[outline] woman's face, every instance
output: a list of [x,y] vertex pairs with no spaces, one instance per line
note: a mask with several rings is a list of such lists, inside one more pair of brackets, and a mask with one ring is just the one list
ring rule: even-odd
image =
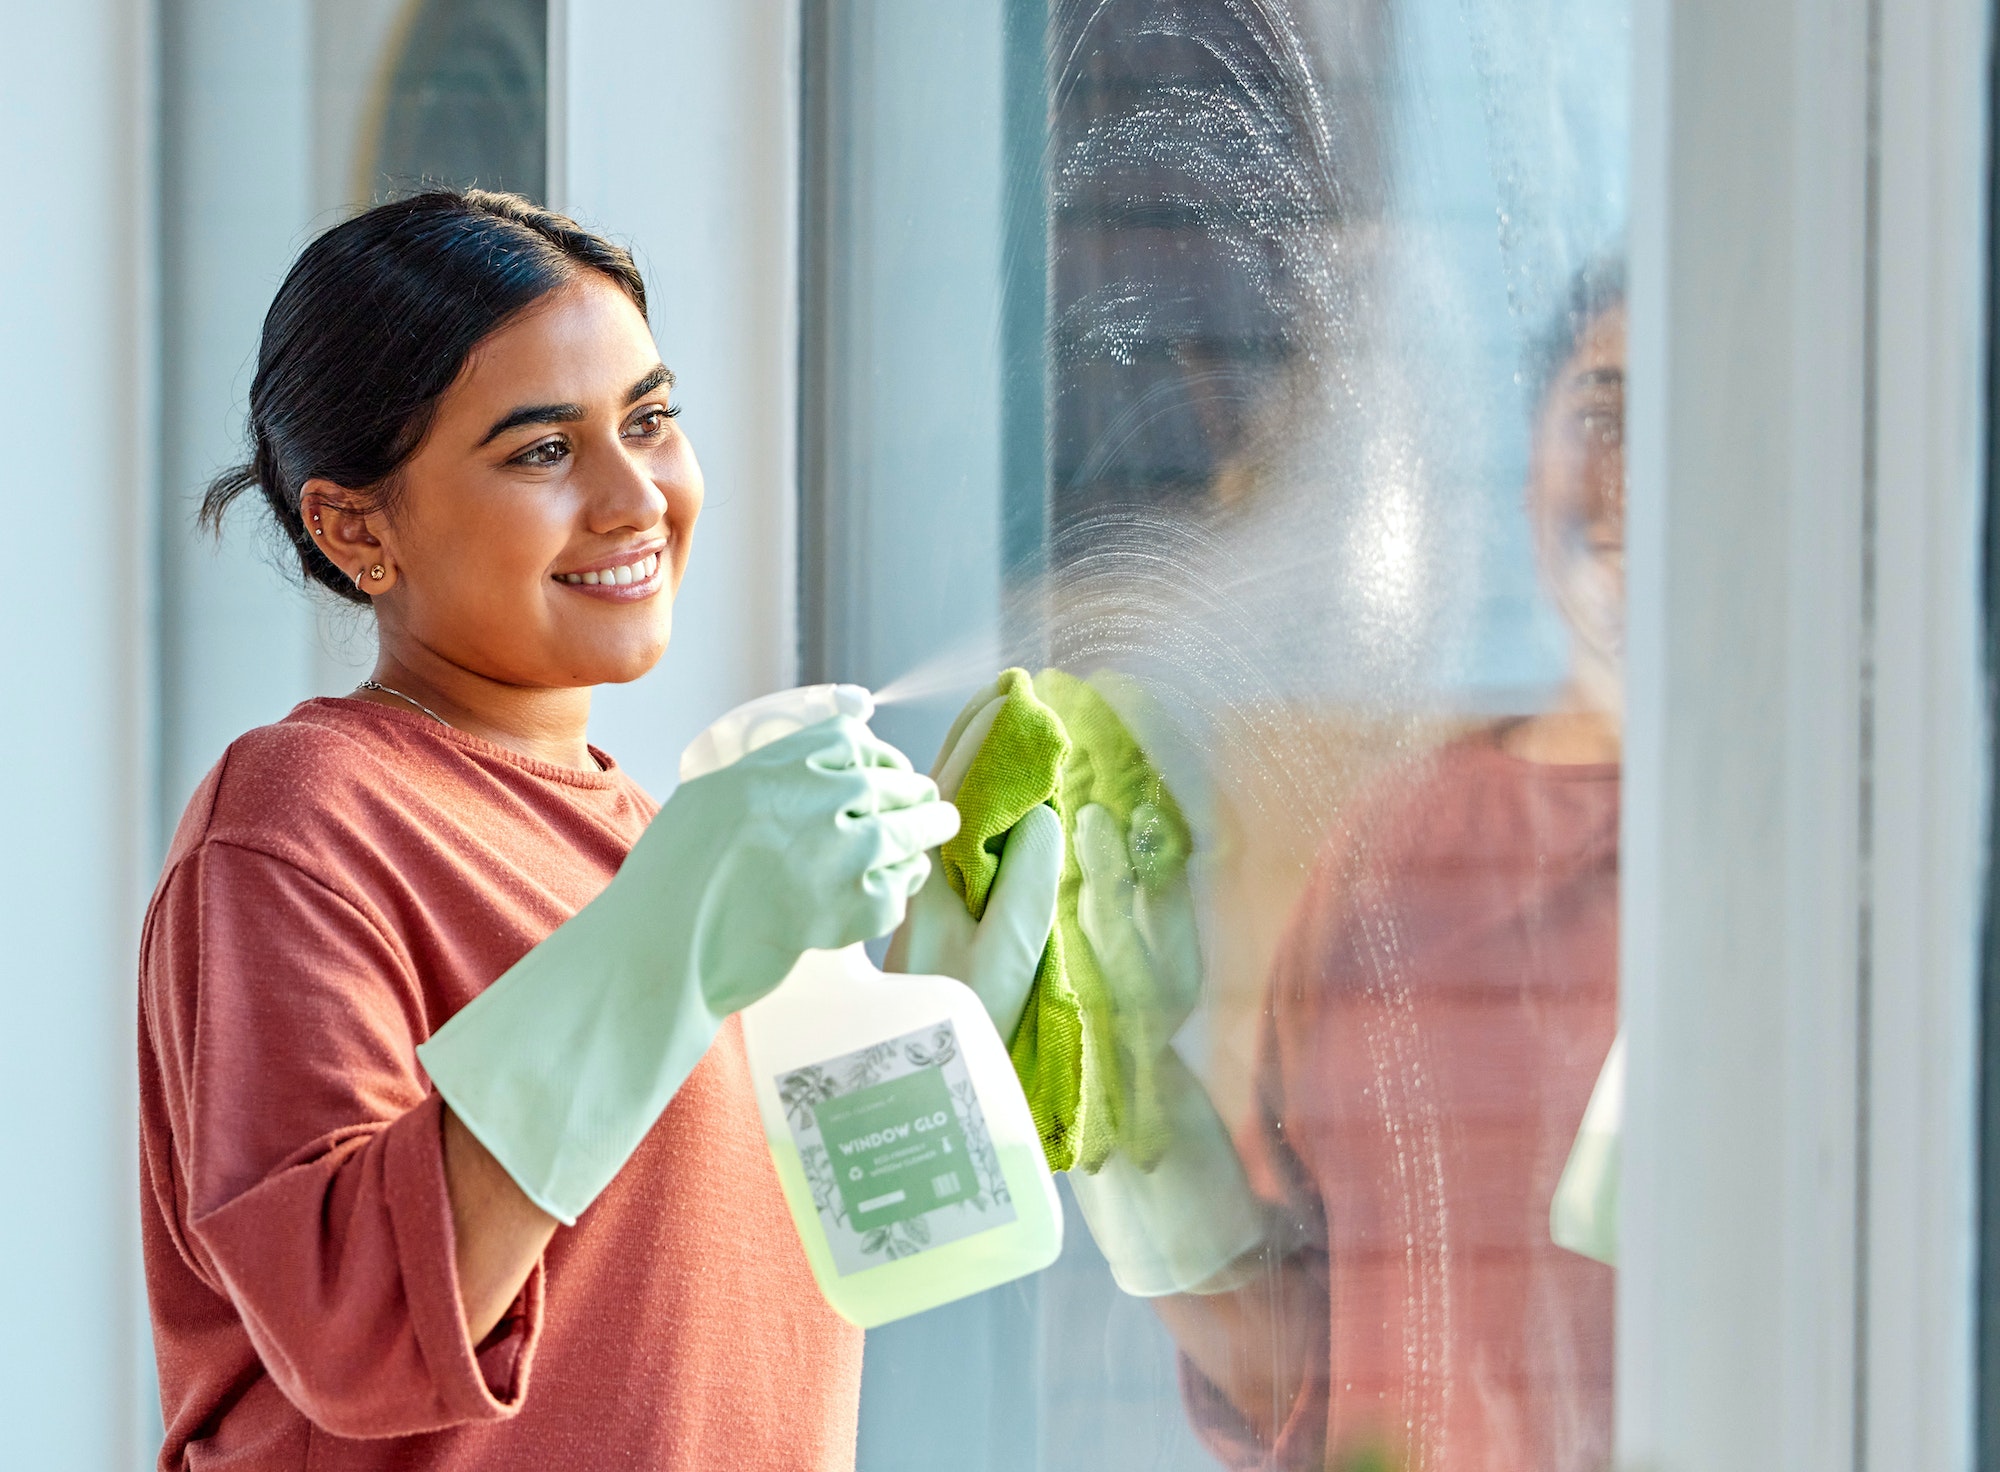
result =
[[672,602],[685,568],[691,534],[703,500],[703,480],[691,448],[669,414],[671,380],[640,311],[616,286],[593,273],[550,295],[482,342],[444,397],[423,443],[403,468],[393,516],[368,518],[389,568],[387,586],[360,585],[374,596],[384,650],[407,664],[429,656],[504,684],[529,688],[576,687],[633,680],[655,666],[669,642]]
[[1594,317],[1545,395],[1535,424],[1527,503],[1544,581],[1575,639],[1578,676],[1602,706],[1615,711],[1624,640],[1624,375],[1626,352],[1626,313],[1621,305]]

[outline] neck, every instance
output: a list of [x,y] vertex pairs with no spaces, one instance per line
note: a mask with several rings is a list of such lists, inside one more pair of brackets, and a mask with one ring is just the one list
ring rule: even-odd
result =
[[1594,698],[1590,682],[1574,682],[1565,691],[1555,708],[1510,725],[1498,738],[1503,749],[1524,760],[1551,765],[1617,764],[1622,757],[1622,726],[1618,715],[1604,709],[1604,702]]
[[[599,768],[586,743],[591,694],[590,688],[536,688],[511,685],[449,663],[428,650],[392,649],[385,643],[370,677],[377,683],[412,699],[456,729],[537,760],[592,772]],[[410,704],[394,695],[364,689],[355,698],[408,709]]]

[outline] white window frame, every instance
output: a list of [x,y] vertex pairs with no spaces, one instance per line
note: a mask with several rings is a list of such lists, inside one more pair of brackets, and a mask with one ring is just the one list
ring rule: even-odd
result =
[[1620,1465],[1658,1469],[1965,1469],[1973,1466],[1977,1032],[1986,786],[1980,631],[1988,16],[1976,0],[1637,0],[1630,448],[1630,653],[1622,972],[1631,1057],[1618,1342]]

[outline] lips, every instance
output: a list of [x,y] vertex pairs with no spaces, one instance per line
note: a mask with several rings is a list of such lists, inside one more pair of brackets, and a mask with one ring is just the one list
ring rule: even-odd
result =
[[556,581],[572,586],[628,586],[648,582],[657,572],[660,565],[660,554],[656,552],[622,563],[589,571],[555,574]]

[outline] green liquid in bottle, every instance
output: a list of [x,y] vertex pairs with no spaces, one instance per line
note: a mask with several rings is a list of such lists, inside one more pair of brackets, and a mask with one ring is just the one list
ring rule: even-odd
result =
[[811,1268],[830,1306],[860,1327],[873,1327],[1004,1283],[1050,1265],[1062,1250],[1062,1211],[1028,1106],[1004,1046],[973,992],[950,978],[882,974],[856,946],[843,952],[808,952],[784,985],[743,1013],[746,1045],[768,1145]]
[[[1050,1265],[1061,1252],[1061,1217],[1038,1214],[1032,1219],[999,1226],[925,1251],[846,1274],[837,1271],[796,1149],[790,1139],[768,1139],[788,1204],[814,1274],[831,1306],[850,1322],[868,1329],[1010,1281]],[[1009,1147],[999,1151],[1002,1169],[1010,1181],[1032,1182],[1042,1162],[1039,1147]]]

